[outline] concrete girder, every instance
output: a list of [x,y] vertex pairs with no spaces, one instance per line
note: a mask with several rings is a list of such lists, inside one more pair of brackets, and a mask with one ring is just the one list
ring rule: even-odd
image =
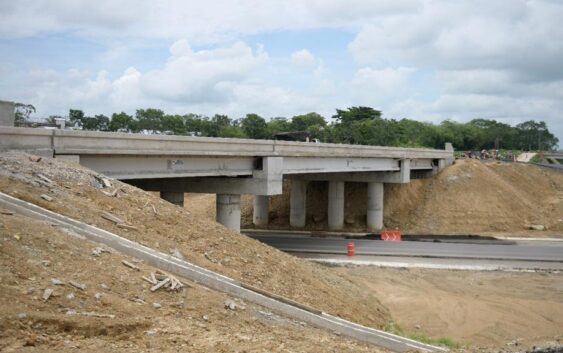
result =
[[282,193],[282,184],[283,182],[281,169],[282,165],[281,157],[266,157],[262,159],[261,169],[254,170],[252,177],[221,177],[163,178],[134,180],[128,180],[128,182],[145,190],[154,191],[187,192],[196,193],[240,194],[269,195],[276,195]]

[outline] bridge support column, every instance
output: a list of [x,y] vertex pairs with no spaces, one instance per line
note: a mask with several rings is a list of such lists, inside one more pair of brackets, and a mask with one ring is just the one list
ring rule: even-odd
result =
[[178,206],[183,207],[184,205],[184,193],[182,192],[175,192],[161,191],[160,193],[160,197],[165,200],[169,202]]
[[290,202],[290,226],[295,227],[304,227],[306,223],[306,196],[307,182],[303,180],[294,179],[291,181]]
[[338,230],[343,228],[344,222],[344,187],[345,185],[343,181],[329,181],[328,190],[328,228],[332,230]]
[[221,224],[228,228],[236,231],[240,231],[240,217],[241,213],[240,206],[240,195],[228,194],[216,194],[216,221]]
[[368,230],[379,230],[383,228],[383,211],[384,183],[370,182],[368,183],[367,206],[367,222]]
[[261,195],[254,195],[253,212],[253,223],[256,225],[267,225],[269,220],[269,196]]

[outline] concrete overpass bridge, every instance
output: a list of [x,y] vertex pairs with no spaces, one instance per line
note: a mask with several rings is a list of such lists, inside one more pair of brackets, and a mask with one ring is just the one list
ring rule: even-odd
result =
[[369,229],[377,230],[383,227],[383,183],[407,183],[413,178],[429,177],[453,161],[453,149],[450,144],[446,144],[446,150],[425,149],[260,140],[153,135],[0,127],[0,150],[22,150],[37,154],[72,160],[98,172],[129,183],[149,191],[159,191],[162,198],[177,205],[184,205],[184,192],[216,194],[217,221],[232,229],[240,230],[240,194],[254,194],[254,223],[258,225],[268,224],[269,196],[282,193],[283,178],[291,179],[290,208],[290,226],[303,227],[306,222],[306,198],[307,182],[315,180],[328,181],[328,225],[331,230],[341,229],[344,224],[344,186],[346,182],[364,182],[368,184],[367,221]]
[[555,165],[563,165],[563,151],[557,151],[553,152],[544,152],[544,158],[547,162],[547,163]]

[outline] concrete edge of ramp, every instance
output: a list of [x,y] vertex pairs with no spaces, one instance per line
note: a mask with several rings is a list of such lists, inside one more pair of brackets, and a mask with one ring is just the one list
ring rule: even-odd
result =
[[267,296],[243,287],[242,284],[230,278],[166,254],[162,253],[99,228],[86,224],[0,192],[0,205],[14,212],[33,218],[50,222],[69,229],[91,241],[102,243],[120,252],[143,260],[148,264],[197,282],[212,289],[220,291],[262,306],[285,316],[305,322],[313,326],[340,333],[349,337],[398,352],[417,350],[425,352],[447,352],[447,349],[426,344],[413,340],[364,326],[323,313],[319,315],[303,309],[271,298]]

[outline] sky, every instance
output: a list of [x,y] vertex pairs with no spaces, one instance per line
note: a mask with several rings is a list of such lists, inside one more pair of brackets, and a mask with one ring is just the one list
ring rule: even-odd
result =
[[32,104],[37,108],[36,116],[67,115],[70,108],[84,110],[87,115],[134,111],[143,108],[159,108],[168,113],[226,114],[235,119],[254,112],[266,118],[287,117],[315,111],[330,119],[337,107],[368,106],[381,110],[386,118],[409,118],[437,123],[447,118],[463,122],[476,118],[494,119],[513,125],[530,119],[546,121],[550,130],[563,142],[563,0],[475,0],[471,1],[399,0],[209,0],[205,1],[167,0],[22,0],[14,1],[0,0],[0,99]]

